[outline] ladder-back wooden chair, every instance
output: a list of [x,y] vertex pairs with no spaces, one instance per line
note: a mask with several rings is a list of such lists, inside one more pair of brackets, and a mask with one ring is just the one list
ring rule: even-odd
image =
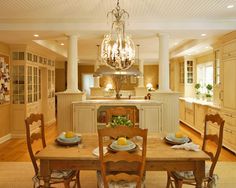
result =
[[[35,153],[36,154],[42,149],[46,147],[45,135],[44,126],[44,121],[43,114],[32,114],[27,118],[25,119],[26,131],[26,135],[28,151],[34,168],[35,174],[36,175],[32,178],[34,183],[34,187],[43,187],[42,184],[43,183],[42,178],[40,175],[40,172],[38,162],[35,157]],[[71,181],[75,181],[75,179],[73,179],[76,175],[76,171],[74,170],[54,170],[51,172],[50,179],[50,184],[63,183],[64,183],[65,188],[69,188],[70,187],[70,183]],[[74,183],[74,188],[76,185],[76,183]],[[31,131],[34,130],[36,131]]]
[[[205,120],[204,133],[202,149],[204,152],[210,156],[211,164],[210,166],[206,166],[205,173],[205,178],[203,179],[203,183],[204,183],[203,187],[211,188],[215,183],[216,178],[217,178],[215,174],[214,175],[214,170],[218,160],[221,151],[223,138],[223,133],[224,123],[225,121],[221,118],[219,114],[215,114],[215,115],[210,114],[205,116]],[[172,183],[174,183],[176,188],[181,188],[183,184],[196,185],[195,179],[193,171],[174,171],[172,172],[168,172],[167,188],[172,187],[173,187]],[[211,147],[208,146],[211,145]]]
[[[132,127],[118,126],[114,128],[106,128],[98,130],[99,140],[99,156],[101,167],[101,172],[98,172],[98,187],[105,188],[116,188],[127,187],[132,188],[136,187],[139,188],[143,187],[144,183],[143,181],[145,172],[146,156],[147,134],[147,129],[143,129]],[[131,139],[137,139],[136,143],[140,141],[140,145],[136,151],[130,153],[126,151],[109,152],[105,154],[103,152],[105,146],[108,144],[104,142],[104,138],[117,138],[121,136]]]

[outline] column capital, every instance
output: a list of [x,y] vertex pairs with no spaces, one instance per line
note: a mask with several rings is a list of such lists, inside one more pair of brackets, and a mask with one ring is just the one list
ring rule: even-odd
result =
[[70,33],[65,33],[65,36],[68,38],[72,37],[76,37],[79,38],[80,36],[81,35],[77,32],[68,32]]
[[159,38],[164,36],[168,37],[167,36],[169,37],[169,34],[164,32],[160,32],[159,34],[158,32],[156,36]]

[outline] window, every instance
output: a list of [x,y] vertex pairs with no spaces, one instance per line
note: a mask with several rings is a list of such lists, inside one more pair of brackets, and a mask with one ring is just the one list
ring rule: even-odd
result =
[[198,64],[197,67],[197,83],[200,83],[201,86],[200,91],[202,93],[206,93],[206,85],[209,84],[213,85],[213,64],[212,62],[208,62],[203,64]]

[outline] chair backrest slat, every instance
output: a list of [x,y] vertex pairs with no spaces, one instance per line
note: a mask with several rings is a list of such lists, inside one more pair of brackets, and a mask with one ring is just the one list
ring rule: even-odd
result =
[[[106,128],[98,130],[99,140],[99,157],[101,165],[101,170],[102,176],[104,183],[104,188],[108,188],[108,182],[113,181],[118,181],[122,180],[129,181],[133,181],[137,182],[137,187],[140,188],[142,180],[144,173],[146,158],[147,133],[147,129],[142,129],[133,127],[119,126],[114,128]],[[136,151],[131,153],[124,151],[120,151],[113,153],[108,153],[104,155],[103,152],[103,147],[105,146],[104,141],[104,137],[115,138],[121,137],[132,138],[140,138],[140,141],[142,141],[142,151]],[[122,162],[122,168],[117,164]]]
[[[35,175],[37,175],[39,171],[39,168],[36,161],[35,155],[39,150],[35,151],[37,152],[35,154],[34,152],[32,144],[35,143],[33,142],[40,139],[42,143],[42,146],[43,148],[46,147],[45,135],[44,130],[44,121],[43,114],[31,114],[30,116],[25,119],[26,131],[26,135],[28,151],[32,162],[34,167],[35,173]],[[34,125],[34,123],[38,123],[41,125],[37,126],[40,128],[40,132],[35,132],[31,133],[32,128]]]
[[[205,116],[205,120],[204,133],[203,141],[202,150],[206,152],[211,158],[212,163],[210,168],[209,175],[211,178],[213,175],[214,169],[218,160],[221,151],[223,139],[223,133],[224,123],[225,121],[221,118],[219,114],[210,114]],[[214,142],[216,144],[216,148],[215,151],[208,151],[209,146],[208,148],[207,146],[210,142]],[[215,132],[213,133],[210,131],[209,131],[212,126]]]

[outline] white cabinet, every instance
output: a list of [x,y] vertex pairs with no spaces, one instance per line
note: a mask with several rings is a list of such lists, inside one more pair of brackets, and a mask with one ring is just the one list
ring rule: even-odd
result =
[[[84,101],[72,102],[73,115],[72,113],[73,119],[72,123],[73,127],[73,131],[81,133],[87,133],[96,132],[98,128],[104,127],[106,121],[98,122],[101,116],[101,112],[105,114],[102,115],[107,116],[106,111],[107,109],[117,107],[131,108],[135,107],[139,110],[139,128],[147,128],[149,132],[159,132],[163,131],[163,104],[159,102],[153,101],[152,102],[143,100],[128,101],[126,100],[106,100],[108,101],[102,100],[86,100]],[[101,110],[102,107],[102,111]]]
[[83,133],[92,133],[97,131],[97,113],[96,106],[94,105],[73,105],[73,130],[74,132]]
[[223,140],[223,145],[236,153],[236,115],[228,112],[223,111],[222,113],[221,111],[221,116],[225,121],[224,129]]
[[201,133],[205,132],[204,131],[205,116],[207,113],[207,111],[208,107],[204,105],[199,104],[195,104],[194,117],[194,126],[196,129],[197,130]]
[[235,59],[230,59],[223,61],[223,89],[223,107],[232,110],[236,110],[236,56]]
[[55,107],[54,86],[55,80],[54,71],[55,69],[54,64],[56,64],[52,60],[45,58],[44,59],[51,63],[43,64],[39,61],[42,57],[35,54],[28,52],[29,48],[27,46],[23,46],[16,49],[12,46],[12,62],[11,83],[12,87],[11,96],[12,94],[11,103],[11,132],[14,137],[24,137],[25,133],[25,126],[24,119],[32,113],[44,113],[44,120],[46,125],[55,122]]
[[181,121],[185,121],[185,101],[180,99],[179,102],[179,118]]
[[140,110],[139,108],[140,126],[142,128],[147,128],[149,132],[159,132],[163,131],[162,122],[162,106],[160,105],[141,105]]

